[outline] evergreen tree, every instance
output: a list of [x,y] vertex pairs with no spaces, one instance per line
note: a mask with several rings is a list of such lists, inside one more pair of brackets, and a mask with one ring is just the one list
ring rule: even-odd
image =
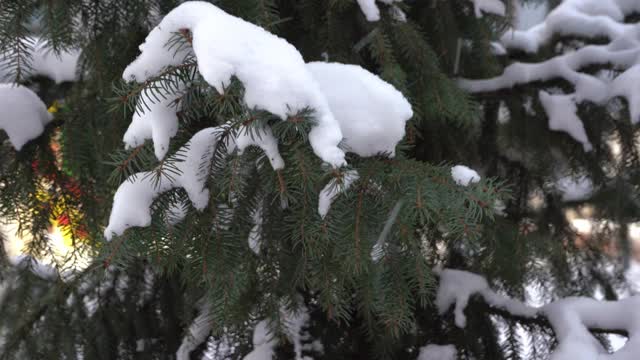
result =
[[[637,16],[640,6],[629,0],[570,0],[548,3],[555,8],[543,23],[525,32],[508,29],[518,7],[498,0],[397,1],[351,0],[220,0],[207,3],[164,0],[3,0],[0,4],[0,75],[0,145],[0,219],[26,240],[25,256],[13,257],[0,252],[0,358],[5,359],[324,359],[379,358],[418,359],[575,359],[611,347],[609,334],[627,334],[630,346],[611,359],[632,359],[635,327],[635,297],[608,305],[567,296],[601,296],[610,301],[632,291],[624,277],[633,247],[626,227],[638,218],[635,72],[638,54]],[[511,298],[531,300],[532,293],[553,304],[539,311]],[[608,322],[590,312],[611,314]]]

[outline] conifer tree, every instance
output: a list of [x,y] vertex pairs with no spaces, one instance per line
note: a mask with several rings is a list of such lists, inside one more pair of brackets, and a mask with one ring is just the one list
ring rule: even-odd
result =
[[[638,57],[637,3],[627,0],[570,0],[547,3],[553,9],[544,22],[524,32],[510,29],[519,6],[498,0],[220,0],[211,2],[160,0],[2,0],[0,10],[0,180],[0,221],[14,227],[1,235],[26,239],[21,257],[0,252],[0,359],[387,359],[574,359],[612,350],[612,333],[630,337],[626,348],[606,358],[627,360],[634,357],[637,301],[624,277],[633,247],[626,227],[637,219],[637,99],[633,89]],[[532,293],[550,306],[532,308]],[[598,293],[611,304],[590,300]]]

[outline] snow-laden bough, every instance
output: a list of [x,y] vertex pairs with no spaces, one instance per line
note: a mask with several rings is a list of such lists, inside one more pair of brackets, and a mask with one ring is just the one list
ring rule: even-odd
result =
[[[539,308],[535,308],[497,293],[490,288],[486,279],[479,275],[465,271],[449,269],[436,269],[436,273],[441,277],[437,293],[436,304],[440,313],[445,313],[450,307],[455,305],[455,322],[458,327],[463,327],[467,324],[464,312],[471,295],[480,295],[489,306],[502,309],[513,315],[526,318],[545,317],[553,328],[558,344],[551,354],[551,360],[635,360],[640,352],[640,313],[634,310],[640,308],[640,295],[616,301],[598,301],[593,299],[580,297],[570,297],[557,300]],[[588,329],[596,329],[613,332],[624,331],[628,334],[628,340],[622,348],[610,354]]]
[[[290,44],[263,29],[228,14],[211,4],[195,1],[182,4],[168,14],[140,46],[141,55],[124,70],[123,79],[143,82],[160,73],[168,66],[181,64],[192,53],[183,49],[176,55],[165,47],[174,32],[189,29],[192,34],[192,45],[200,73],[209,84],[222,93],[234,75],[245,85],[245,102],[248,107],[266,110],[285,120],[289,114],[309,108],[315,111],[317,123],[309,134],[310,145],[318,157],[335,167],[345,166],[344,151],[351,152],[364,157],[380,154],[395,156],[395,146],[404,138],[406,122],[414,115],[411,106],[403,94],[379,77],[356,65],[315,62],[305,64],[297,50]],[[159,193],[181,186],[180,180],[162,181],[153,190],[149,190],[150,174],[144,173],[122,184],[116,195],[110,222],[105,235],[113,233],[121,234],[127,227],[150,225],[150,206]],[[128,147],[140,146],[147,139],[153,139],[156,155],[160,159],[165,156],[170,140],[177,132],[178,124],[174,102],[178,95],[163,92],[162,100],[153,102],[150,94],[143,91],[141,101],[149,106],[146,111],[135,115],[124,139]],[[229,140],[228,151],[242,151],[249,146],[258,146],[263,150],[276,171],[286,165],[278,150],[278,142],[269,126],[252,132],[242,126]],[[325,215],[335,194],[325,188],[320,195],[320,214]],[[136,194],[141,206],[119,206],[131,200],[126,194]],[[126,190],[135,186],[148,191]],[[194,172],[182,164],[179,169]],[[129,215],[117,215],[120,210]],[[358,178],[349,176],[349,182]],[[343,149],[337,147],[342,142]]]
[[[549,13],[544,22],[525,31],[511,30],[502,35],[500,42],[506,49],[535,53],[543,46],[548,44],[557,36],[570,36],[589,39],[602,38],[610,39],[608,44],[583,46],[574,51],[566,53],[538,63],[514,63],[506,68],[502,75],[490,79],[476,80],[460,79],[459,83],[461,87],[473,93],[490,92],[540,81],[563,79],[575,86],[572,94],[553,94],[543,91],[539,92],[539,98],[549,118],[549,129],[565,132],[583,145],[585,152],[592,149],[582,122],[576,114],[576,105],[585,102],[604,104],[616,97],[625,97],[629,105],[630,117],[633,124],[640,122],[640,93],[635,89],[640,79],[640,23],[625,23],[626,16],[640,11],[640,2],[635,0],[566,0]],[[614,78],[609,78],[581,72],[585,68],[597,65],[610,65],[622,72]]]
[[126,229],[133,227],[145,227],[151,225],[151,206],[154,200],[161,194],[174,188],[181,187],[186,191],[195,209],[202,210],[207,206],[209,199],[209,191],[205,187],[206,178],[208,177],[215,146],[224,130],[221,126],[204,129],[195,134],[187,144],[176,154],[175,165],[180,174],[169,176],[159,175],[152,171],[134,174],[121,184],[114,196],[113,204],[108,225],[104,232],[105,239],[110,240],[114,235],[122,235]]
[[[78,80],[77,65],[80,55],[80,51],[76,49],[70,49],[57,53],[53,52],[46,41],[38,37],[28,36],[21,41],[28,45],[25,50],[28,54],[29,64],[22,69],[29,77],[38,76],[48,77],[57,84],[65,82],[72,82]],[[0,83],[7,82],[12,82],[14,78],[7,65],[14,54],[13,50],[9,48],[8,52],[0,53]]]
[[406,123],[413,115],[412,107],[403,94],[394,87],[377,76],[359,66],[339,63],[312,62],[307,64],[307,68],[316,80],[327,101],[334,116],[338,122],[344,138],[343,143],[347,152],[351,152],[363,157],[368,157],[384,153],[394,157],[396,145],[404,138]]
[[324,161],[336,167],[345,165],[344,153],[338,146],[342,138],[340,127],[333,115],[325,98],[313,77],[307,69],[301,54],[288,42],[255,25],[228,14],[210,3],[193,1],[183,3],[167,14],[156,28],[152,30],[140,48],[142,54],[125,69],[123,79],[143,82],[158,74],[167,66],[180,64],[185,59],[181,56],[175,57],[172,50],[165,47],[175,32],[186,29],[191,30],[193,52],[197,60],[198,69],[203,78],[220,93],[224,93],[235,75],[245,87],[244,101],[248,107],[265,110],[285,120],[290,116],[309,108],[314,110],[317,123],[309,133],[309,139],[314,152]]

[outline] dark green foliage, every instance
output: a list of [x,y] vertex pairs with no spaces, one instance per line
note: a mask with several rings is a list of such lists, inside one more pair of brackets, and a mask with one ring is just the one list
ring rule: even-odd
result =
[[[224,338],[238,345],[230,358],[240,359],[252,350],[252,328],[258,320],[270,318],[280,342],[277,358],[294,358],[283,324],[282,308],[297,309],[304,303],[311,316],[307,331],[324,345],[324,357],[314,352],[313,357],[330,359],[379,358],[415,359],[421,345],[455,343],[461,359],[538,359],[548,355],[555,341],[548,324],[515,321],[472,300],[467,329],[455,328],[451,314],[439,316],[433,302],[437,280],[431,269],[438,264],[484,273],[499,290],[522,299],[527,284],[536,284],[547,297],[590,294],[598,287],[610,298],[623,280],[601,269],[612,260],[600,251],[611,240],[629,252],[624,227],[585,245],[577,244],[564,212],[583,204],[564,203],[548,184],[554,175],[552,162],[561,157],[570,169],[586,169],[602,190],[593,199],[594,217],[626,223],[638,218],[638,147],[635,128],[596,105],[583,109],[588,134],[602,134],[594,152],[585,156],[579,145],[565,135],[548,132],[540,103],[532,100],[533,116],[522,106],[538,92],[530,86],[472,98],[456,86],[456,76],[480,78],[499,74],[503,64],[490,53],[490,42],[506,28],[509,18],[474,18],[469,0],[404,1],[407,22],[396,21],[382,2],[382,20],[367,23],[355,0],[231,0],[211,1],[224,10],[263,27],[292,43],[307,61],[336,61],[361,65],[401,90],[411,103],[415,113],[395,158],[348,156],[349,167],[334,169],[324,166],[310,148],[307,135],[315,120],[312,108],[282,120],[242,104],[243,86],[236,78],[221,95],[199,75],[194,57],[139,85],[121,81],[122,70],[136,57],[140,43],[157,20],[180,2],[167,0],[0,0],[0,28],[0,61],[15,81],[34,87],[48,105],[59,99],[63,104],[44,134],[16,153],[0,132],[0,220],[16,222],[29,241],[26,252],[37,258],[52,251],[45,235],[55,208],[43,205],[42,192],[81,212],[86,239],[73,226],[64,229],[95,258],[91,265],[73,278],[43,280],[22,268],[9,265],[0,247],[0,337],[0,359],[75,359],[81,352],[85,359],[172,359],[193,319],[206,307],[211,328],[210,344]],[[102,237],[116,187],[136,172],[151,171],[154,177],[175,176],[182,146],[200,129],[226,124],[227,128],[214,151],[206,184],[212,196],[203,212],[195,211],[183,189],[163,193],[152,205],[153,219],[150,227],[131,229],[108,244]],[[121,139],[134,113],[148,111],[148,103],[135,104],[145,90],[156,100],[177,91],[180,126],[165,160],[157,161],[151,143],[124,150]],[[29,77],[31,35],[46,39],[52,52],[80,49],[79,82],[56,85],[46,79]],[[253,133],[267,124],[274,130],[286,168],[274,171],[262,150],[251,148],[240,154],[228,151],[226,139],[239,130]],[[350,170],[358,170],[359,178],[334,201],[325,219],[318,214],[318,193],[332,180],[341,188]],[[465,188],[451,180],[450,165],[462,163],[484,170],[484,180]],[[190,47],[190,32],[182,30],[166,45],[176,51]],[[607,150],[606,135],[619,139],[623,158],[615,162]],[[254,231],[256,214],[261,217],[259,254],[253,252],[247,240]],[[540,193],[546,206],[534,210],[527,202],[533,192]],[[182,206],[187,216],[172,225],[169,209]],[[59,165],[49,143],[57,138],[63,159]],[[502,107],[511,111],[507,125],[496,122]],[[495,216],[496,200],[505,200],[506,216]],[[611,179],[602,168],[613,165],[620,177]],[[78,259],[71,255],[60,268],[70,269]],[[203,357],[205,342],[192,353],[192,359]],[[524,344],[518,329],[530,333],[531,341]],[[80,197],[69,184],[72,179],[82,191]],[[614,274],[621,274],[624,267],[616,263]],[[538,229],[522,231],[530,221]],[[10,284],[3,301],[2,284]]]

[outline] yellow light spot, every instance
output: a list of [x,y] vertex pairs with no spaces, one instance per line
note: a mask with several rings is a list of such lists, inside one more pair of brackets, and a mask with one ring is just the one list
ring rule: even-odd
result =
[[54,101],[50,107],[49,107],[47,111],[50,113],[57,113],[59,109],[59,105],[57,101]]
[[49,234],[52,240],[56,243],[55,245],[61,249],[68,251],[73,251],[74,247],[74,241],[72,236],[70,232],[59,224],[57,220],[50,221],[51,225],[50,229]]

